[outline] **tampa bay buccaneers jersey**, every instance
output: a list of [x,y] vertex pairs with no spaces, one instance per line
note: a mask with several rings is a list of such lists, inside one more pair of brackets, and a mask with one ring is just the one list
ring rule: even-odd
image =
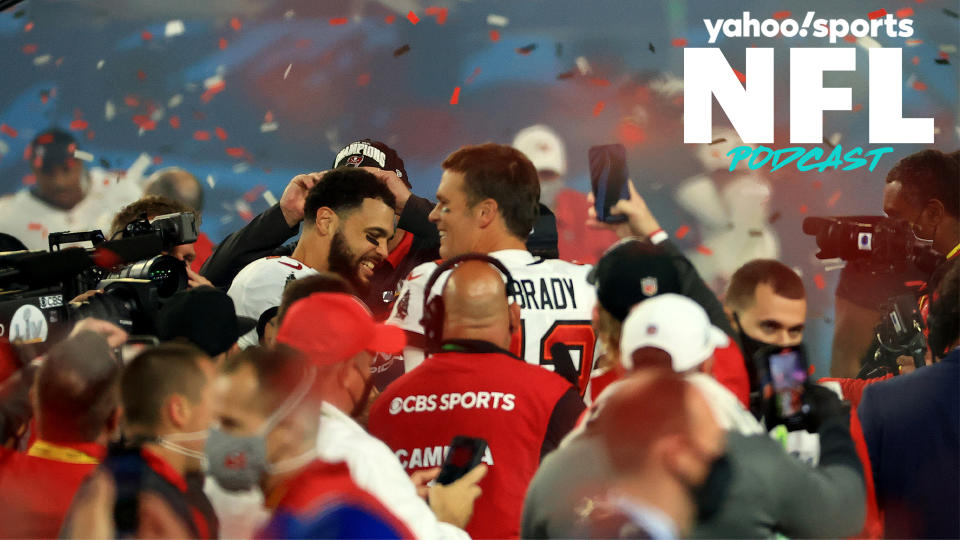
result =
[[[227,293],[233,299],[237,315],[258,319],[263,312],[273,307],[279,306],[284,288],[290,281],[318,273],[316,270],[297,260],[284,256],[270,256],[253,261],[241,270],[234,279]],[[252,330],[237,340],[242,349],[258,344],[257,330]]]
[[[596,339],[590,322],[596,299],[595,289],[587,281],[587,275],[591,267],[556,259],[541,259],[524,250],[502,250],[487,254],[503,263],[510,272],[515,282],[510,294],[512,301],[521,306],[521,325],[514,333],[510,351],[529,363],[554,370],[554,354],[559,344],[567,351],[578,374],[578,385],[581,391],[586,387],[595,357]],[[431,275],[438,266],[435,261],[416,266],[400,285],[392,311],[386,322],[413,333],[423,335],[421,320],[423,314],[424,290]],[[408,372],[422,361],[422,356],[412,362],[405,357],[405,367]],[[446,274],[434,285],[433,292],[441,291],[445,282]]]

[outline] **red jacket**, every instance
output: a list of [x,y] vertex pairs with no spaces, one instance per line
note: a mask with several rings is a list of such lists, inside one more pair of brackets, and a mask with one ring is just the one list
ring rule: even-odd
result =
[[473,517],[465,530],[475,538],[515,538],[519,536],[522,506],[527,488],[543,456],[555,447],[574,424],[583,407],[576,389],[559,375],[527,363],[490,345],[477,342],[457,342],[454,346],[463,350],[439,353],[429,357],[417,368],[394,381],[378,398],[371,409],[369,431],[392,448],[409,472],[442,465],[447,445],[456,434],[484,438],[489,445],[483,461],[490,469],[480,484],[483,494],[476,502]]
[[106,455],[106,447],[93,443],[60,443],[56,445],[37,440],[26,454],[0,448],[0,538],[56,538],[75,493],[84,479]]

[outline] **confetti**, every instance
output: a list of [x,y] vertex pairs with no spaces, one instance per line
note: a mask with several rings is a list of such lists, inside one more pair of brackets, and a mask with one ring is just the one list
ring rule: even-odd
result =
[[523,47],[517,48],[516,51],[518,54],[527,55],[537,48],[537,46],[534,42]]
[[392,14],[385,16],[385,20],[386,24],[394,24],[394,23],[396,19],[396,15]]
[[277,205],[278,201],[274,195],[270,190],[266,190],[263,194],[263,198],[267,203],[268,205],[272,206]]
[[906,18],[914,15],[914,11],[912,7],[907,7],[896,10],[896,17],[899,19]]
[[915,39],[908,39],[910,40],[906,40],[905,45],[909,47],[914,47],[923,44],[923,40]]
[[785,11],[780,11],[772,13],[772,18],[775,19],[780,20],[785,19],[791,16],[791,12],[788,10],[783,10]]
[[217,94],[221,92],[225,89],[225,82],[221,80],[220,82],[213,85],[207,88],[201,96],[201,100],[203,103],[207,103]]
[[174,115],[169,118],[169,122],[170,126],[174,129],[179,129],[180,125],[180,121],[179,116]]
[[293,11],[292,9],[287,11],[284,14],[284,20],[288,20],[292,19],[295,15],[294,9]]
[[737,78],[742,84],[746,84],[746,75],[740,71],[735,68],[733,68],[733,70]]
[[831,195],[826,204],[828,208],[834,207],[842,195],[842,192],[838,190]]
[[471,84],[481,72],[481,70],[479,67],[475,68],[471,75],[466,79],[465,84]]
[[949,44],[943,44],[939,46],[939,51],[950,54],[955,53],[956,53],[958,49],[955,45]]
[[831,135],[829,139],[829,143],[834,147],[838,145],[842,138],[842,134],[840,132],[836,132]]
[[856,43],[856,37],[848,34],[842,38],[844,42],[851,43]]
[[426,15],[435,17],[435,20],[438,25],[444,25],[446,21],[448,14],[448,9],[436,6],[432,6],[425,9],[425,13]]
[[509,23],[509,19],[504,16],[496,14],[488,14],[486,21],[488,25],[502,27],[506,27]]
[[261,124],[260,129],[261,133],[276,131],[278,128],[278,124],[275,122],[265,122]]
[[271,110],[269,110],[265,113],[264,118],[264,122],[273,122],[274,120],[274,115]]
[[455,87],[451,96],[449,102],[450,105],[454,105],[458,104],[460,92],[461,88],[458,86],[456,87]]
[[677,239],[682,239],[687,236],[690,231],[690,227],[687,225],[682,225],[676,230],[674,234]]
[[493,42],[498,42],[500,39],[500,35],[499,31],[495,30],[490,30],[489,33],[490,40]]
[[152,33],[146,30],[144,30],[141,34],[141,38],[142,40],[147,42],[152,41],[153,37]]
[[920,59],[919,56],[915,56],[911,59],[911,63],[916,66],[917,65],[920,63]]
[[37,49],[37,45],[35,44],[25,44],[21,49],[21,51],[25,54],[33,54],[35,53]]
[[887,11],[882,8],[875,11],[868,13],[868,18],[871,19],[879,19],[884,17],[887,15]]
[[235,17],[234,17],[230,19],[229,24],[231,28],[235,31],[239,32],[242,28],[242,23],[239,18]]
[[165,37],[169,38],[181,35],[185,32],[185,26],[182,20],[171,20],[166,23],[164,33]]
[[290,64],[289,64],[284,72],[283,76],[283,80],[286,80],[290,72],[292,67],[292,63]]
[[804,214],[805,214],[808,212],[808,208],[806,204],[801,204],[799,208],[799,213]]
[[146,79],[146,73],[142,70],[138,70],[137,73],[137,78],[142,81]]
[[99,70],[101,70],[105,64],[105,60],[102,59],[98,61],[96,67]]
[[696,246],[696,251],[706,256],[711,256],[713,255],[713,251],[709,248],[707,246],[701,245]]
[[927,90],[928,86],[923,82],[922,82],[918,80],[912,83],[912,88],[915,90],[919,91],[923,91]]
[[221,127],[215,127],[215,133],[217,137],[221,140],[226,140],[227,138],[227,134],[223,128]]
[[865,49],[878,48],[883,47],[878,41],[868,35],[863,37],[857,38],[857,44]]
[[946,14],[954,18],[960,18],[960,14],[952,10],[945,8],[944,7],[943,12]]
[[655,53],[656,51],[654,45],[651,43],[653,42],[648,42],[648,50],[649,48],[650,52]]
[[218,47],[220,50],[224,50],[227,48],[228,42],[225,38],[221,37],[218,41]]
[[605,87],[610,85],[610,81],[606,79],[602,78],[593,78],[589,79],[589,84],[596,86]]
[[816,180],[811,183],[811,188],[815,190],[818,190],[822,188],[822,181],[818,180]]
[[7,124],[3,123],[4,124],[0,124],[0,132],[12,138],[16,138],[18,135],[18,131]]
[[335,26],[344,25],[348,23],[349,19],[345,17],[339,17],[337,18],[331,18],[328,22],[330,26]]
[[858,103],[859,104],[855,104],[852,109],[852,112],[858,112],[863,109],[863,105]]
[[393,51],[393,55],[395,58],[400,56],[410,51],[411,48],[409,44],[406,44],[398,48]]
[[942,58],[938,58],[934,59],[934,62],[941,65],[949,65],[950,63],[948,59]]
[[107,122],[112,121],[116,114],[116,108],[112,101],[108,100],[105,104],[104,117]]
[[357,76],[356,82],[357,86],[363,87],[368,85],[371,77],[369,73],[364,73]]
[[569,70],[571,71],[564,72],[557,75],[556,77],[558,80],[567,79],[571,78],[575,76],[577,72],[576,70]]
[[206,182],[212,190],[215,186],[215,180],[213,176],[212,175],[208,175],[206,179]]
[[79,119],[74,119],[70,124],[70,129],[78,131],[87,130],[88,124],[85,120]]
[[581,56],[575,59],[575,63],[581,75],[585,75],[589,74],[592,70],[590,65],[588,61],[585,57]]
[[414,25],[418,24],[420,20],[418,16],[411,10],[406,16],[409,21]]
[[23,185],[28,186],[34,185],[36,182],[36,175],[31,173],[24,176],[21,181]]
[[75,150],[72,156],[78,159],[87,162],[93,162],[94,158],[93,154],[80,150]]
[[822,290],[825,288],[826,284],[824,276],[820,272],[813,277],[815,285],[817,289]]
[[602,112],[605,107],[605,102],[603,101],[598,101],[595,105],[593,111],[593,116],[597,116]]
[[47,64],[53,58],[50,54],[38,56],[33,59],[33,65],[39,66]]
[[28,22],[24,27],[24,32],[30,32],[34,27],[34,22],[32,21],[30,22]]
[[210,132],[203,130],[194,131],[193,138],[198,141],[206,141],[210,140]]
[[232,167],[232,171],[237,174],[240,174],[249,170],[250,166],[247,162],[241,162],[236,164]]
[[685,38],[676,38],[671,41],[671,45],[674,47],[684,47],[688,44],[688,40]]
[[225,149],[226,155],[237,158],[242,158],[247,155],[246,150],[242,147],[229,147]]
[[253,202],[263,193],[267,190],[266,186],[262,184],[258,184],[246,192],[243,196],[243,200],[249,203]]

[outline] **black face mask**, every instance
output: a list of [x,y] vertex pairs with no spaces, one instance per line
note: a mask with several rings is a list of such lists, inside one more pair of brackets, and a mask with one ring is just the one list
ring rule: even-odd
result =
[[732,478],[732,468],[728,458],[725,453],[715,460],[707,477],[703,484],[695,489],[693,493],[698,510],[697,519],[700,523],[707,521],[717,514],[727,496]]
[[750,386],[751,392],[759,391],[759,372],[765,370],[765,366],[760,366],[757,353],[762,350],[775,346],[769,343],[758,340],[751,337],[743,330],[743,325],[740,320],[738,314],[734,313],[733,316],[734,320],[737,324],[737,330],[748,373],[750,380]]

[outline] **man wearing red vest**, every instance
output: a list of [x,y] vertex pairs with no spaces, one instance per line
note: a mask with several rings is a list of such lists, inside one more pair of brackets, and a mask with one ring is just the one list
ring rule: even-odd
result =
[[424,327],[434,353],[415,370],[395,380],[375,402],[370,413],[369,431],[390,446],[409,472],[442,465],[449,441],[458,434],[485,439],[489,445],[483,459],[490,471],[480,483],[483,493],[476,502],[474,515],[465,530],[476,538],[518,538],[522,505],[526,489],[541,460],[573,426],[584,406],[575,388],[561,376],[529,364],[508,352],[513,328],[520,323],[519,305],[508,303],[507,283],[512,279],[499,262],[484,255],[469,255],[449,261],[436,270],[436,278],[452,267],[446,282],[437,279],[436,296],[425,290]]

